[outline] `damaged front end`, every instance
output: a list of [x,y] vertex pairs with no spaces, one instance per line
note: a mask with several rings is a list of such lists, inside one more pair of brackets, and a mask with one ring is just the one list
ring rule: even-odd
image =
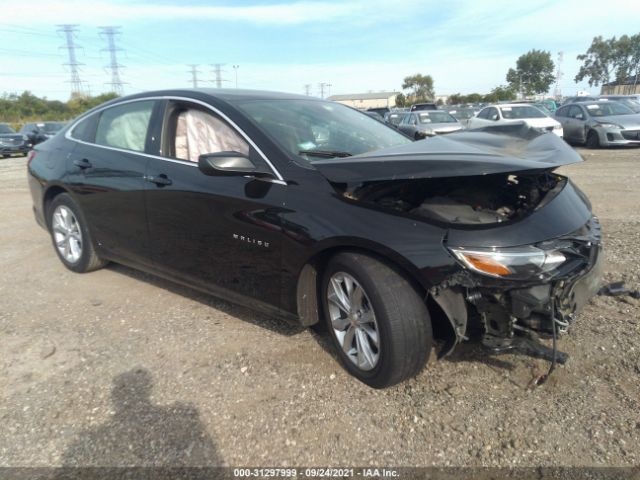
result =
[[[577,314],[598,290],[602,267],[600,226],[585,195],[568,179],[553,172],[557,167],[582,161],[578,154],[553,134],[541,134],[528,130],[510,136],[471,131],[353,158],[320,162],[316,164],[341,196],[347,200],[439,227],[443,230],[442,245],[453,260],[442,278],[428,290],[429,301],[435,303],[449,322],[454,332],[440,352],[440,356],[450,353],[457,343],[477,332],[481,332],[483,345],[495,353],[515,351],[561,363],[568,357],[554,348],[557,334],[567,331]],[[553,350],[537,341],[553,337]],[[396,166],[395,175],[388,177],[390,164]]]

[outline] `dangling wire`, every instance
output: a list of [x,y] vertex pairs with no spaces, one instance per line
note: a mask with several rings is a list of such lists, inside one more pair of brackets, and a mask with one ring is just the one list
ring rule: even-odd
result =
[[543,384],[547,381],[549,377],[555,369],[556,365],[557,349],[557,342],[556,321],[555,298],[551,298],[551,308],[552,330],[552,359],[550,367],[547,373],[541,376],[536,383],[539,386]]

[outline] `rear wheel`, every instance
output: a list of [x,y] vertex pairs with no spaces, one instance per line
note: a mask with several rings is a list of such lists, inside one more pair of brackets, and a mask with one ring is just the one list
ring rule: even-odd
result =
[[375,388],[383,388],[393,385],[417,374],[425,366],[432,344],[432,334],[430,318],[425,304],[413,287],[402,275],[378,260],[367,255],[344,252],[333,257],[329,263],[323,278],[322,295],[325,318],[339,357],[344,368],[361,381]]
[[586,141],[586,145],[588,148],[595,149],[600,147],[600,141],[597,132],[590,130],[588,133]]
[[104,266],[107,262],[100,259],[95,252],[90,236],[79,207],[68,194],[60,194],[54,198],[48,209],[48,223],[55,251],[64,265],[74,272],[83,273],[95,270]]

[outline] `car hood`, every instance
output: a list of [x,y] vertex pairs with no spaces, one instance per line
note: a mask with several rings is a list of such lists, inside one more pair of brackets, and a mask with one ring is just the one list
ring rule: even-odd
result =
[[640,115],[636,114],[631,115],[615,115],[599,117],[593,117],[596,122],[601,123],[613,123],[621,126],[628,129],[640,129]]
[[549,132],[544,133],[522,124],[490,127],[471,131],[463,131],[450,136],[436,137],[399,146],[392,147],[350,157],[316,161],[312,163],[330,182],[347,183],[370,181],[469,176],[541,170],[552,170],[560,166],[581,162],[582,158],[558,136]]

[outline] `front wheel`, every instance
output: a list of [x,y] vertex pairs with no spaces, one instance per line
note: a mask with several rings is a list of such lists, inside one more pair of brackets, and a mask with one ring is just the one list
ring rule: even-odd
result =
[[67,194],[63,193],[55,197],[48,209],[48,223],[55,251],[62,262],[68,269],[78,273],[83,273],[95,270],[102,267],[107,263],[98,257],[92,244],[87,226],[84,221],[81,211],[73,199]]
[[414,288],[401,274],[375,258],[362,254],[345,252],[337,255],[331,259],[323,277],[322,295],[325,318],[339,357],[344,368],[361,381],[375,388],[384,388],[400,382],[417,374],[425,365],[432,346],[432,332],[429,314],[425,304]]
[[588,132],[588,133],[586,141],[586,146],[591,149],[595,149],[600,147],[600,140],[597,132],[596,132],[592,130]]

